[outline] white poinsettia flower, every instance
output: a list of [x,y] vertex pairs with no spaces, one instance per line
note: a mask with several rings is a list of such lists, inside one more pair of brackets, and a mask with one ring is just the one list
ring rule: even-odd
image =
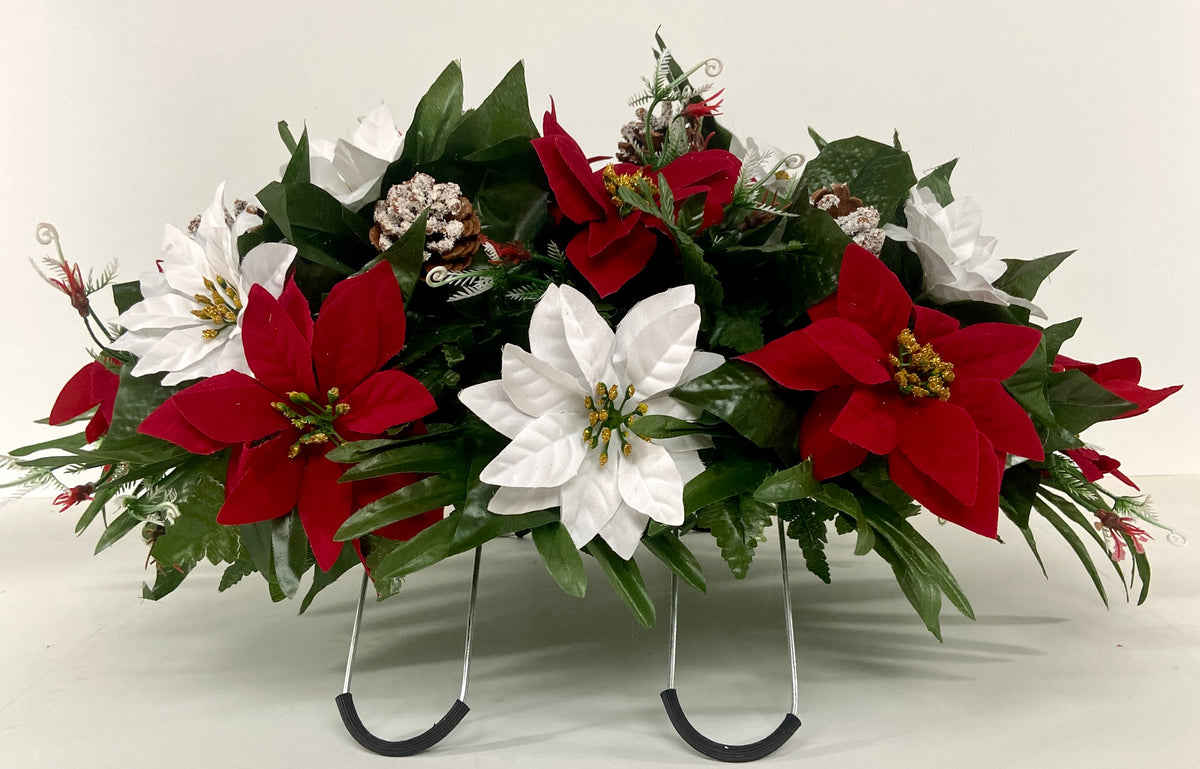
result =
[[386,105],[380,105],[361,120],[351,139],[340,139],[336,142],[310,138],[310,179],[312,183],[328,192],[346,207],[354,207],[366,200],[379,198],[381,180],[389,164],[399,157],[403,144],[400,134],[395,125],[391,111]]
[[164,386],[235,370],[250,374],[241,339],[242,308],[253,285],[260,285],[277,298],[282,293],[286,275],[297,250],[293,246],[267,242],[252,249],[239,264],[235,238],[236,224],[226,219],[223,183],[217,189],[212,203],[201,215],[194,237],[168,224],[165,229],[162,254],[156,270],[145,273],[139,278],[143,299],[120,315],[117,322],[126,330],[110,347],[131,353],[139,358],[131,374],[138,376],[165,371]]
[[530,321],[530,352],[509,344],[503,350],[501,378],[462,390],[460,400],[490,426],[513,440],[482,471],[480,480],[500,487],[487,508],[495,514],[517,514],[559,506],[563,523],[577,548],[599,535],[621,558],[631,558],[649,519],[671,526],[684,521],[683,485],[704,469],[697,450],[710,445],[707,438],[692,435],[646,442],[627,428],[629,418],[648,413],[696,420],[701,412],[667,394],[676,386],[712,370],[724,362],[722,356],[694,350],[701,316],[690,284],[649,297],[633,307],[613,332],[585,295],[568,286],[551,286],[539,301]]
[[904,207],[907,224],[905,228],[890,224],[884,226],[882,231],[890,238],[908,243],[909,248],[918,256],[924,272],[923,291],[933,299],[940,302],[968,300],[1004,305],[1016,305],[1027,308],[1036,316],[1045,318],[1043,311],[1031,302],[1008,294],[992,284],[1006,272],[1005,262],[993,256],[996,238],[981,236],[981,212],[971,198],[956,199],[943,209],[930,189],[913,186]]
[[785,198],[790,196],[800,178],[800,167],[805,159],[799,155],[788,155],[772,145],[759,142],[751,137],[741,138],[732,134],[730,144],[730,152],[742,161],[741,180],[743,184],[751,184],[762,181],[765,188]]

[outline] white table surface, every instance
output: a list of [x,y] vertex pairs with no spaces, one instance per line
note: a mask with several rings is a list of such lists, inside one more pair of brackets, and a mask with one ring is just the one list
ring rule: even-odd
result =
[[[355,572],[321,595],[306,616],[296,616],[298,601],[274,606],[257,574],[224,594],[216,593],[220,570],[202,564],[173,596],[157,604],[139,598],[145,549],[134,536],[93,559],[96,532],[73,538],[74,511],[60,516],[41,498],[0,506],[0,766],[117,768],[384,766],[489,767],[714,766],[676,738],[657,696],[665,686],[668,575],[644,550],[639,557],[659,611],[659,627],[644,631],[620,604],[592,562],[586,600],[568,598],[549,580],[529,540],[503,539],[484,548],[469,703],[472,712],[444,742],[416,759],[384,759],[361,750],[343,730],[332,698],[340,691],[358,578]],[[876,556],[854,557],[848,537],[830,545],[833,585],[826,586],[807,573],[795,548],[790,561],[801,681],[801,730],[763,765],[822,767],[1004,767],[1008,769],[1200,766],[1200,551],[1200,477],[1141,478],[1162,516],[1198,541],[1184,547],[1152,542],[1153,588],[1146,606],[1128,605],[1111,569],[1102,570],[1114,604],[1106,611],[1067,545],[1042,526],[1037,529],[1051,579],[1044,579],[1017,532],[1003,523],[1004,547],[925,518],[921,529],[938,545],[974,605],[978,622],[943,612],[944,644],[928,634],[901,595],[887,567]],[[789,703],[776,540],[763,545],[746,581],[734,583],[708,539],[691,536],[711,585],[706,600],[683,588],[677,689],[691,721],[715,740],[750,742],[773,730]],[[354,688],[361,715],[378,735],[392,739],[411,736],[442,716],[458,693],[470,560],[466,554],[411,578],[400,597],[367,607]]]

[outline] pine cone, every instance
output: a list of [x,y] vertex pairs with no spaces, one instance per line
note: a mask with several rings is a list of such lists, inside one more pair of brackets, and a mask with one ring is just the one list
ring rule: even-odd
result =
[[829,188],[822,188],[813,193],[810,199],[813,206],[828,213],[836,218],[844,217],[863,206],[862,200],[852,196],[847,184],[841,183],[835,183]]
[[864,205],[862,200],[852,196],[847,184],[836,183],[827,188],[821,188],[811,196],[810,201],[815,208],[825,211],[834,217],[841,230],[851,237],[855,243],[877,255],[881,252],[885,237],[884,232],[878,228],[880,217],[879,211],[872,206]]
[[[642,165],[647,146],[645,133],[646,121],[646,109],[638,108],[635,113],[635,119],[622,126],[615,156],[619,162]],[[672,117],[672,105],[668,102],[663,104],[660,115],[651,119],[651,139],[654,151],[658,153],[662,148],[664,133]],[[707,138],[701,135],[701,118],[688,114],[683,115],[686,133],[691,151],[701,151],[706,148]]]
[[425,247],[423,257],[426,272],[438,266],[443,266],[453,271],[460,271],[468,267],[480,245],[481,223],[469,199],[461,194],[461,189],[456,183],[437,183],[429,174],[417,173],[411,180],[391,187],[384,199],[376,203],[374,217],[376,224],[370,232],[371,240],[378,250],[384,251],[403,235],[422,212],[427,210]]

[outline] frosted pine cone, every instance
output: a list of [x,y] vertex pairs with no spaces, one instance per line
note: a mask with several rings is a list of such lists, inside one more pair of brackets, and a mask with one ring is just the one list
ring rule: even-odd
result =
[[878,228],[880,217],[878,210],[872,206],[864,205],[862,200],[851,195],[847,184],[837,183],[828,188],[821,188],[810,197],[813,207],[831,214],[844,233],[851,237],[855,243],[877,255],[881,252],[885,237],[883,231]]
[[381,252],[390,247],[406,232],[423,211],[427,211],[425,247],[423,257],[426,270],[442,265],[455,272],[465,269],[480,246],[481,223],[470,201],[461,194],[461,188],[456,183],[437,183],[429,174],[417,173],[411,180],[391,187],[384,199],[376,203],[374,217],[376,224],[371,231],[371,241]]

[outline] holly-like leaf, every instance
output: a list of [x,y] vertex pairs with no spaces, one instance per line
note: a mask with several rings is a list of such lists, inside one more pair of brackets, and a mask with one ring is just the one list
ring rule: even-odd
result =
[[1042,283],[1074,251],[1066,251],[1031,260],[1021,260],[1007,259],[1003,260],[1007,266],[1005,273],[993,283],[995,287],[1013,296],[1028,300],[1033,300]]
[[911,188],[917,181],[907,153],[894,147],[860,137],[852,137],[827,143],[817,156],[807,163],[801,176],[801,187],[811,193],[822,187],[829,187],[836,183],[847,183],[852,194],[879,210],[881,222],[890,222]]
[[929,189],[939,204],[944,207],[952,203],[954,199],[949,182],[951,174],[959,160],[955,158],[935,168],[917,182],[917,186]]
[[741,361],[728,361],[713,371],[696,378],[673,390],[672,396],[696,406],[720,418],[757,446],[777,448],[794,453],[799,427],[799,411],[784,392],[758,369]]

